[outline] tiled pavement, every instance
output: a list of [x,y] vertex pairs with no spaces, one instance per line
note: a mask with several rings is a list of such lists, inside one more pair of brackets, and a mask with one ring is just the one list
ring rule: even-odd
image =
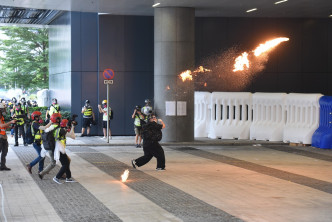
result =
[[[52,178],[60,167],[58,166],[41,180],[36,176],[37,166],[33,167],[33,175],[29,174],[23,166],[37,156],[32,145],[13,147],[13,139],[9,138],[10,147],[6,165],[13,169],[8,172],[0,171],[0,181],[5,195],[0,210],[0,221],[14,221],[55,221],[166,221],[281,221],[331,221],[332,215],[332,150],[325,150],[308,147],[291,147],[284,144],[253,141],[213,140],[201,139],[191,143],[163,143],[166,156],[166,172],[155,171],[156,159],[146,165],[135,170],[131,167],[130,160],[143,154],[142,150],[133,146],[133,137],[113,137],[109,144],[99,137],[77,137],[77,140],[68,140],[68,154],[71,158],[71,168],[73,176],[79,183],[66,183],[59,185],[53,182]],[[126,168],[131,172],[126,183],[121,182],[120,176]]]

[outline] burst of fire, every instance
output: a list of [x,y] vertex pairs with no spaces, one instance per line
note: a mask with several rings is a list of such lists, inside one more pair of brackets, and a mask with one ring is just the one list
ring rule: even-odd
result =
[[240,71],[244,70],[244,66],[246,66],[248,69],[249,67],[248,53],[247,52],[243,52],[242,54],[235,59],[235,62],[233,72]]
[[[257,57],[266,52],[272,49],[278,45],[282,42],[287,41],[289,41],[289,38],[284,37],[280,37],[266,42],[264,44],[260,44],[256,49],[252,51],[256,57]],[[244,70],[245,66],[244,68],[245,65],[248,70],[249,66],[248,54],[249,53],[245,52],[243,53],[235,59],[235,62],[233,72],[240,71]]]
[[122,182],[126,182],[127,179],[129,175],[129,171],[127,168],[121,176],[122,180]]
[[204,68],[203,66],[199,66],[194,72],[193,70],[194,73],[207,72],[211,72],[211,70],[209,69]]
[[170,90],[170,86],[168,84],[166,87],[166,90]]
[[192,80],[193,78],[190,70],[187,70],[183,72],[180,74],[180,78],[181,77],[183,82],[188,79],[188,80]]
[[204,87],[208,86],[207,85],[206,81],[204,84]]
[[187,80],[193,80],[193,76],[192,74],[200,73],[205,72],[211,72],[211,70],[209,69],[204,68],[203,66],[199,66],[196,70],[192,71],[191,70],[187,70],[183,72],[179,75],[183,82]]
[[281,38],[278,38],[268,41],[263,44],[261,44],[253,51],[255,56],[257,57],[258,56],[265,52],[266,52],[272,49],[276,46],[280,44],[280,43],[285,41],[289,41],[289,38],[283,37],[279,37]]

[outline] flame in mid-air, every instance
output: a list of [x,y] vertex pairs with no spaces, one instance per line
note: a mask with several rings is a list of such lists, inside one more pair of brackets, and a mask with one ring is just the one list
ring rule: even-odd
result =
[[193,80],[193,74],[201,73],[206,72],[211,72],[211,70],[209,69],[204,68],[203,66],[199,66],[196,70],[192,71],[191,70],[187,70],[183,72],[179,75],[183,82],[187,80]]
[[[260,55],[271,50],[282,42],[287,41],[289,41],[289,38],[284,37],[280,37],[275,39],[267,41],[264,43],[259,45],[256,49],[252,51],[256,57],[260,56]],[[239,71],[243,71],[245,69],[245,65],[248,70],[249,66],[249,62],[248,55],[250,55],[246,52],[243,52],[242,54],[235,59],[235,62],[233,72]]]
[[253,49],[254,54],[256,57],[261,55],[263,53],[268,51],[272,49],[276,46],[280,44],[280,43],[285,41],[289,41],[289,38],[283,37],[279,37],[281,38],[278,38],[268,41],[263,44],[260,44],[254,51]]
[[122,182],[126,182],[127,179],[129,175],[129,171],[127,168],[121,176],[122,180]]
[[193,78],[190,70],[187,70],[185,71],[180,74],[180,78],[181,78],[183,82],[187,80],[192,80]]
[[244,70],[244,66],[246,66],[248,69],[249,67],[248,53],[247,52],[243,52],[242,54],[235,59],[235,62],[233,72],[240,71]]

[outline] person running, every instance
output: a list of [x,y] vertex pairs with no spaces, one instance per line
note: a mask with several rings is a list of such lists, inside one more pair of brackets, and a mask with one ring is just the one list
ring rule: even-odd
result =
[[64,175],[64,172],[66,174],[66,178],[65,182],[76,182],[75,180],[71,178],[70,163],[71,161],[69,157],[67,156],[65,148],[66,148],[66,137],[69,137],[75,140],[74,125],[68,126],[68,121],[67,119],[63,119],[60,124],[60,128],[55,129],[55,135],[54,135],[56,142],[56,147],[55,152],[59,152],[54,154],[56,155],[54,156],[58,156],[62,166],[57,174],[53,179],[53,181],[59,184],[63,184],[60,182],[60,178]]
[[156,170],[165,170],[165,158],[164,151],[159,142],[162,138],[162,134],[161,129],[165,128],[165,126],[164,122],[160,119],[157,120],[156,116],[153,113],[148,120],[148,123],[143,126],[142,131],[143,143],[143,147],[144,155],[138,158],[139,159],[134,159],[131,161],[133,168],[140,167],[144,165],[149,162],[152,158],[153,157],[157,158],[157,165]]
[[[50,118],[50,122],[45,126],[44,127],[40,126],[39,129],[44,130],[46,134],[47,133],[58,128],[60,124],[61,120],[61,114],[59,113],[53,113],[51,117]],[[54,150],[47,150],[49,154],[50,158],[50,162],[47,167],[38,174],[39,178],[42,179],[43,179],[44,175],[49,173],[56,165],[56,161],[54,157]]]
[[38,173],[39,173],[43,170],[44,166],[44,162],[45,158],[41,156],[41,149],[42,151],[41,145],[42,141],[41,134],[42,133],[40,128],[41,128],[40,124],[42,123],[42,119],[41,117],[42,113],[39,111],[34,111],[31,115],[31,119],[33,120],[32,124],[27,127],[31,127],[32,136],[34,137],[33,146],[36,151],[38,155],[38,157],[28,164],[26,166],[27,169],[30,174],[32,174],[32,167],[38,163],[39,163]]

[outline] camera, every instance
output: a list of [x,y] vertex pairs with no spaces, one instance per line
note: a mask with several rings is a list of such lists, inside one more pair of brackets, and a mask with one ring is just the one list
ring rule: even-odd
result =
[[78,124],[75,119],[79,116],[77,114],[73,114],[71,118],[70,120],[69,118],[68,124],[69,126],[73,125],[76,126]]

